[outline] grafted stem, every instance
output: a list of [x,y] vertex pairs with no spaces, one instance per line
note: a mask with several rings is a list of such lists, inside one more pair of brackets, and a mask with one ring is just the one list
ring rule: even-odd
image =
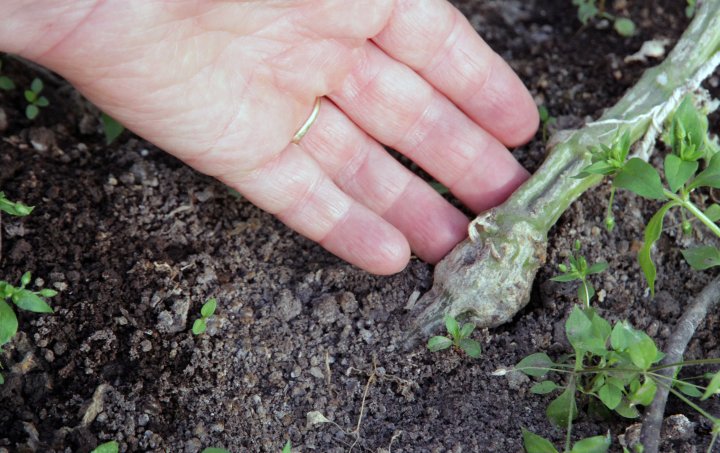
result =
[[566,132],[561,142],[556,145],[538,171],[503,204],[480,215],[470,224],[469,238],[462,242],[436,266],[432,289],[423,296],[409,314],[410,325],[405,344],[408,348],[428,336],[441,322],[445,314],[469,319],[482,327],[493,327],[508,321],[528,302],[533,280],[537,270],[545,261],[548,231],[570,204],[589,188],[598,184],[603,177],[594,175],[583,179],[572,178],[591,161],[587,146],[603,144],[610,146],[615,138],[628,131],[634,143],[646,135],[639,156],[648,159],[647,143],[654,140],[660,127],[686,94],[696,89],[705,78],[709,76],[720,63],[720,0],[706,0],[700,4],[695,17],[675,47],[662,64],[647,71],[632,89],[599,119],[576,131]]

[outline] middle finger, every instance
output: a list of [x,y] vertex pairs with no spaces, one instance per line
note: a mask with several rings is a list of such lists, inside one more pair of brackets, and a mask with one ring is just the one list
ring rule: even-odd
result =
[[328,95],[352,120],[377,140],[399,151],[414,161],[446,186],[471,209],[478,212],[501,203],[527,176],[527,172],[500,142],[470,119],[450,101],[410,68],[391,58],[369,41],[358,54],[359,58],[339,89]]

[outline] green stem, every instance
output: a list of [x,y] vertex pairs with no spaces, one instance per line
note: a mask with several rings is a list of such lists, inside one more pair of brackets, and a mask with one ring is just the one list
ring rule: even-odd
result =
[[[680,392],[673,388],[674,387],[669,386],[668,388],[670,392],[693,409],[709,420],[714,424],[718,423],[720,420],[719,420],[704,410],[702,408],[686,397]],[[656,381],[657,384],[662,385],[666,385],[666,384]]]
[[698,207],[694,205],[691,201],[687,200],[682,203],[682,206],[686,209],[708,228],[717,236],[720,237],[720,227],[705,215]]
[[569,453],[571,450],[571,437],[573,417],[573,410],[572,410],[574,402],[575,386],[575,377],[574,375],[570,378],[570,382],[567,388],[570,390],[573,397],[570,399],[568,411],[568,418],[566,432],[565,453]]

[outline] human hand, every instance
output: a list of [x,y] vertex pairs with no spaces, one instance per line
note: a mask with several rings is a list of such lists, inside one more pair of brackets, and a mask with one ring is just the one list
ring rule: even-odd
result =
[[[205,0],[170,2],[155,0],[118,0],[78,2],[67,0],[20,2],[6,14],[0,36],[0,48],[38,62],[63,75],[96,105],[132,130],[202,172],[219,179],[292,228],[338,256],[375,274],[399,272],[407,263],[411,248],[420,258],[434,263],[466,236],[467,218],[424,182],[392,158],[381,145],[390,146],[416,162],[476,213],[502,202],[528,175],[505,148],[523,143],[535,133],[538,121],[536,107],[525,88],[506,63],[483,42],[463,16],[445,0],[305,0],[220,2]],[[292,136],[306,120],[317,98],[324,96],[316,122],[298,144],[291,144]],[[30,32],[21,19],[28,15],[39,30]]]

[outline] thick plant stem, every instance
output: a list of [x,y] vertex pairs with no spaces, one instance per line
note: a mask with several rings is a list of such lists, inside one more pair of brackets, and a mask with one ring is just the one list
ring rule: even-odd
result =
[[662,64],[647,71],[636,85],[598,120],[577,131],[568,132],[562,142],[556,145],[538,171],[502,205],[479,215],[469,226],[469,238],[462,242],[436,266],[433,288],[421,298],[409,314],[410,328],[406,336],[405,347],[409,348],[429,335],[441,322],[445,314],[464,317],[482,327],[493,327],[506,322],[528,302],[533,279],[537,270],[545,261],[548,231],[572,202],[588,189],[598,184],[603,177],[594,175],[583,179],[574,178],[590,161],[589,145],[610,144],[627,130],[634,142],[647,134],[653,135],[686,94],[698,87],[720,62],[720,0],[705,0],[698,9],[695,18],[673,50]]
[[[663,359],[663,365],[681,362],[688,343],[699,325],[705,318],[708,312],[720,299],[720,277],[715,277],[702,291],[695,299],[680,319],[665,349],[666,355]],[[675,373],[676,367],[670,367],[658,371],[657,373],[665,376],[663,385],[659,385],[651,406],[647,410],[643,421],[641,433],[641,442],[645,449],[645,453],[657,453],[659,449],[661,428],[669,389],[672,384],[671,379]]]

